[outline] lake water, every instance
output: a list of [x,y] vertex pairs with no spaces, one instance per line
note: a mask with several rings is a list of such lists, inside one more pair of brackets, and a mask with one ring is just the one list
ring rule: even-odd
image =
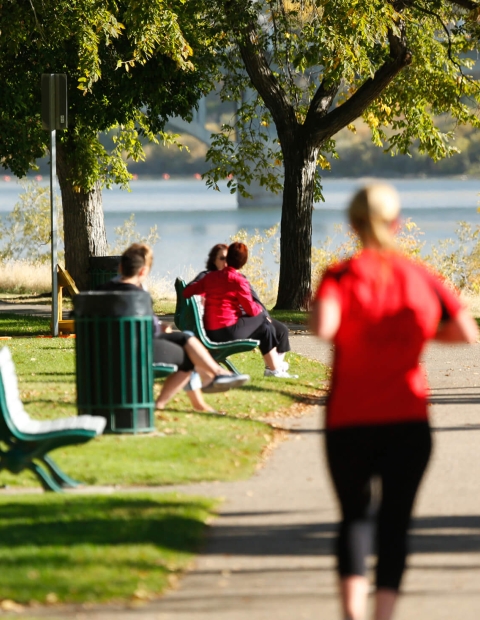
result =
[[[280,196],[278,207],[254,207],[238,209],[235,195],[230,195],[224,183],[221,193],[206,189],[203,180],[185,179],[131,181],[131,193],[118,189],[104,190],[103,199],[108,240],[114,242],[114,228],[121,225],[133,212],[139,233],[146,235],[151,226],[157,225],[160,239],[155,248],[154,275],[172,277],[188,274],[189,267],[195,273],[203,267],[207,252],[215,243],[226,242],[241,229],[246,229],[249,234],[269,228],[281,221]],[[479,203],[480,180],[440,178],[436,179],[397,179],[389,181],[399,190],[403,207],[403,217],[410,218],[422,229],[427,246],[441,239],[452,237],[459,221],[465,221],[477,226],[480,222],[477,207]],[[324,182],[325,203],[316,204],[313,216],[313,243],[318,246],[329,235],[340,243],[342,235],[335,232],[335,224],[345,224],[344,211],[353,192],[364,183],[367,179],[329,179]],[[22,189],[14,180],[7,182],[0,176],[0,212],[11,211]],[[275,270],[272,258],[267,268]]]

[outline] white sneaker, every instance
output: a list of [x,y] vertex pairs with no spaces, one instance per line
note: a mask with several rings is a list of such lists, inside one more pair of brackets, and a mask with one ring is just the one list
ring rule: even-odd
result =
[[[279,370],[285,371],[285,372],[289,370],[289,363],[285,361],[283,361],[280,363]],[[271,369],[267,366],[266,365],[264,376],[271,376],[265,372],[267,371],[267,370],[271,372]]]
[[298,375],[291,374],[284,370],[283,369],[273,370],[266,368],[264,372],[264,377],[289,378],[294,379],[298,378]]

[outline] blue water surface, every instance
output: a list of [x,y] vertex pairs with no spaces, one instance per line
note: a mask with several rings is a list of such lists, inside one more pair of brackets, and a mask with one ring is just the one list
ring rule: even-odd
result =
[[[203,181],[191,179],[132,180],[130,193],[116,188],[102,192],[108,240],[112,245],[115,239],[114,228],[121,225],[133,212],[139,233],[146,235],[151,227],[156,225],[160,239],[155,248],[154,275],[172,277],[178,274],[185,274],[189,268],[195,273],[202,268],[209,248],[219,242],[228,242],[243,228],[251,235],[257,230],[262,231],[279,223],[281,216],[281,196],[277,207],[261,207],[237,208],[236,196],[229,193],[225,183],[220,184],[221,192],[207,189]],[[421,228],[427,247],[441,239],[452,237],[459,221],[465,221],[475,226],[480,222],[477,210],[479,199],[480,183],[478,179],[458,178],[431,178],[427,179],[395,179],[390,181],[400,193],[404,218],[410,218]],[[316,204],[313,214],[313,243],[320,246],[329,235],[334,238],[333,244],[342,242],[343,234],[336,231],[338,223],[345,225],[344,211],[353,192],[370,179],[329,179],[324,182],[325,202]],[[14,179],[7,183],[0,176],[0,212],[8,212],[13,208],[22,189]],[[267,268],[275,272],[276,266],[272,256],[266,255]]]

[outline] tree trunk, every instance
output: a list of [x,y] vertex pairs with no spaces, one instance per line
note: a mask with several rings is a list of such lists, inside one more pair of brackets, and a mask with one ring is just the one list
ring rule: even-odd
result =
[[65,266],[80,290],[85,290],[89,288],[88,262],[89,256],[106,256],[108,251],[102,204],[102,191],[100,182],[96,182],[92,190],[87,192],[75,190],[70,180],[72,176],[65,147],[57,142],[57,172],[62,198],[64,226],[65,260]]
[[309,308],[311,295],[311,257],[312,235],[312,217],[316,163],[318,148],[308,146],[298,139],[287,148],[283,148],[285,173],[281,225],[280,254],[280,271],[278,295],[275,309],[305,310]]

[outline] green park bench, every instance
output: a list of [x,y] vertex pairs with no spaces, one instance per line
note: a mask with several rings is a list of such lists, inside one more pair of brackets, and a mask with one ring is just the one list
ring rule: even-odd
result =
[[180,278],[176,278],[175,285],[177,300],[174,321],[177,328],[183,331],[192,331],[217,362],[224,365],[235,374],[239,374],[238,370],[228,357],[238,353],[251,351],[259,345],[259,341],[254,339],[242,339],[223,342],[214,342],[208,338],[204,327],[203,318],[203,305],[200,297],[196,296],[186,299],[183,296],[183,292],[186,287],[185,281]]
[[174,364],[158,363],[153,363],[152,368],[153,366],[153,373],[155,378],[162,378],[174,373],[178,371],[178,367]]
[[57,448],[69,445],[85,443],[103,432],[106,422],[105,418],[96,416],[87,415],[44,421],[33,420],[25,410],[19,395],[17,377],[9,349],[5,346],[0,352],[0,440],[5,447],[0,448],[0,470],[8,470],[16,475],[26,469],[32,471],[41,483],[45,490],[59,492],[66,488],[72,488],[81,484],[64,473],[47,453]]

